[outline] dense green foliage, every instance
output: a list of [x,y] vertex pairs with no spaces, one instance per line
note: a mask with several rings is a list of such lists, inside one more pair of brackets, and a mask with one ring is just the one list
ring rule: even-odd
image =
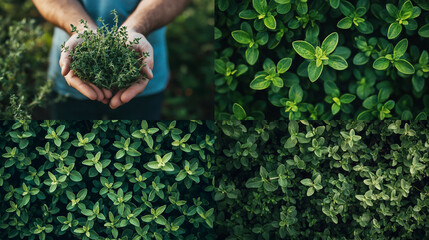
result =
[[178,16],[175,20],[167,26],[167,36],[169,60],[171,71],[171,77],[169,85],[165,93],[165,103],[162,110],[163,116],[168,119],[213,119],[214,105],[214,91],[213,86],[214,76],[213,72],[214,52],[214,40],[213,36],[214,14],[214,0],[192,0],[182,14]]
[[72,59],[70,68],[82,81],[90,82],[100,88],[116,91],[130,87],[134,83],[146,77],[141,74],[142,69],[147,65],[142,61],[150,54],[145,52],[139,53],[132,49],[132,46],[139,43],[140,38],[129,40],[126,27],[118,27],[118,16],[115,10],[112,10],[115,25],[110,27],[105,24],[102,18],[98,19],[102,26],[95,31],[88,28],[87,21],[81,20],[80,22],[84,27],[84,31],[80,32],[72,25],[72,33],[76,33],[82,42],[75,47],[72,52],[68,47],[62,46],[62,51],[67,52]]
[[29,112],[34,108],[44,104],[48,93],[50,92],[51,84],[46,78],[46,72],[42,70],[46,65],[46,59],[40,60],[41,55],[47,54],[47,50],[44,46],[41,38],[43,33],[41,27],[36,25],[34,20],[27,20],[25,19],[18,21],[7,18],[0,17],[0,119],[11,119],[13,118],[26,119],[30,118]]
[[7,239],[121,239],[213,239],[214,210],[211,196],[213,175],[212,170],[214,147],[213,122],[189,121],[183,122],[91,121],[79,122],[47,121],[41,122],[31,121],[8,122],[1,122],[0,133],[0,146],[2,157],[0,164],[0,239]]
[[220,239],[412,239],[429,239],[429,153],[429,123],[425,121],[407,123],[399,121],[386,120],[369,122],[361,121],[299,121],[275,121],[271,122],[261,121],[218,121],[215,146],[216,156],[216,186],[214,198],[216,202],[216,232],[220,234]]
[[215,44],[215,78],[216,94],[215,119],[323,119],[354,119],[369,120],[390,118],[407,120],[414,119],[427,119],[429,112],[429,99],[427,79],[429,78],[429,58],[426,43],[429,36],[429,2],[420,0],[358,1],[334,0],[308,1],[300,0],[251,0],[237,1],[219,0],[216,5]]

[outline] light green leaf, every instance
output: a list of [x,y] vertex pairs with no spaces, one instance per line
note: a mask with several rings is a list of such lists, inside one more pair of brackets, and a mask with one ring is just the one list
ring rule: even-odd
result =
[[334,32],[332,33],[326,37],[322,43],[321,47],[322,49],[325,53],[327,55],[333,52],[337,46],[338,42],[338,33],[336,32]]
[[311,82],[315,82],[320,76],[323,70],[323,64],[321,64],[318,68],[316,65],[316,61],[314,60],[312,61],[311,61],[307,68],[309,78]]
[[379,57],[381,58],[376,59],[373,64],[373,68],[377,70],[384,70],[388,68],[390,63],[390,61],[384,57]]
[[244,109],[240,104],[236,103],[234,103],[233,106],[233,113],[235,117],[239,120],[243,120],[245,119],[247,115],[245,110]]
[[328,65],[331,67],[336,70],[344,70],[348,67],[348,63],[347,62],[343,57],[336,55],[331,55],[329,56]]
[[394,66],[396,67],[399,72],[406,74],[414,74],[415,72],[415,70],[411,63],[408,62],[408,61],[401,59],[394,61]]
[[315,48],[309,43],[305,41],[294,41],[292,44],[295,51],[302,57],[306,59],[314,59],[315,57]]

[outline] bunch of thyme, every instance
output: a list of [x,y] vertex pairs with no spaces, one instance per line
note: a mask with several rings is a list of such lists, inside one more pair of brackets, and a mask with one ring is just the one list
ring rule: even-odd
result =
[[97,20],[103,25],[97,29],[96,32],[88,28],[87,22],[81,19],[80,23],[84,25],[84,32],[79,32],[75,26],[71,25],[72,31],[78,34],[78,38],[84,40],[75,47],[73,51],[69,51],[68,47],[62,46],[62,51],[69,52],[70,56],[72,60],[70,68],[78,77],[84,81],[92,83],[98,87],[108,89],[114,92],[128,87],[142,78],[147,77],[140,71],[146,64],[141,61],[150,54],[146,52],[141,53],[137,52],[131,48],[133,44],[138,44],[141,38],[136,38],[132,41],[128,41],[128,34],[125,26],[118,28],[118,16],[115,10],[113,10],[115,24],[110,30],[101,17]]

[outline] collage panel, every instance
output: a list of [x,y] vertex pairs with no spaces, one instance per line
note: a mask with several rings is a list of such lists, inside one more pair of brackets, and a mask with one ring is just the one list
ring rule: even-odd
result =
[[217,0],[215,12],[215,119],[220,120],[232,119],[243,120],[276,120],[280,119],[299,120],[345,120],[349,119],[366,120],[398,119],[405,120],[426,120],[429,113],[429,93],[427,81],[429,77],[429,62],[427,40],[429,36],[429,2],[421,0],[359,0],[355,1],[339,0],[308,1],[304,0],[249,0],[239,1]]
[[38,239],[42,240],[67,239],[127,239],[131,240],[166,239],[215,239],[213,227],[215,210],[212,195],[213,168],[214,162],[214,121],[125,121],[0,121],[0,239]]
[[280,239],[425,239],[429,237],[428,227],[429,191],[429,123],[425,121],[410,122],[397,120],[370,121],[238,121],[217,121],[216,126],[216,166],[215,170],[216,184],[214,199],[216,203],[216,213],[215,228],[218,239],[242,239],[257,240]]
[[30,119],[41,120],[50,119],[77,120],[122,119],[155,120],[166,119],[170,120],[213,119],[213,44],[214,0],[141,1],[137,0],[116,1],[62,0],[54,1],[32,0],[1,0],[0,5],[0,119]]

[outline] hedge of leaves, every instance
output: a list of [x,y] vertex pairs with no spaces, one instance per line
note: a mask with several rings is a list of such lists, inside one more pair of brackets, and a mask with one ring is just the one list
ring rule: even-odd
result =
[[418,119],[427,119],[429,112],[429,97],[427,80],[429,76],[429,61],[427,43],[429,36],[429,2],[421,0],[396,0],[380,1],[360,0],[356,1],[334,0],[309,1],[303,0],[251,0],[237,1],[217,0],[215,38],[216,58],[215,63],[216,107],[215,105],[216,119],[309,119],[358,119],[367,120],[392,118],[405,120]]
[[92,121],[80,122],[48,121],[40,122],[32,121],[6,122],[1,122],[0,133],[0,146],[2,157],[0,164],[0,239],[134,239],[213,239],[214,210],[211,196],[213,175],[212,170],[214,146],[213,122],[190,121],[182,122]]
[[36,107],[45,105],[47,96],[51,89],[52,83],[46,80],[46,72],[43,70],[47,62],[44,58],[41,61],[41,55],[46,56],[48,51],[46,46],[43,46],[43,41],[42,37],[43,33],[41,26],[36,26],[34,19],[24,19],[20,21],[12,20],[9,18],[4,18],[0,16],[0,119],[27,119],[31,118],[30,111]]
[[276,121],[272,122],[260,121],[224,121],[217,124],[215,151],[219,152],[216,159],[216,180],[215,197],[217,214],[215,222],[216,232],[221,234],[221,239],[394,239],[425,239],[429,238],[429,142],[429,123],[425,121],[408,123],[399,121],[388,120],[375,122],[353,121],[329,121],[325,122],[291,121]]

